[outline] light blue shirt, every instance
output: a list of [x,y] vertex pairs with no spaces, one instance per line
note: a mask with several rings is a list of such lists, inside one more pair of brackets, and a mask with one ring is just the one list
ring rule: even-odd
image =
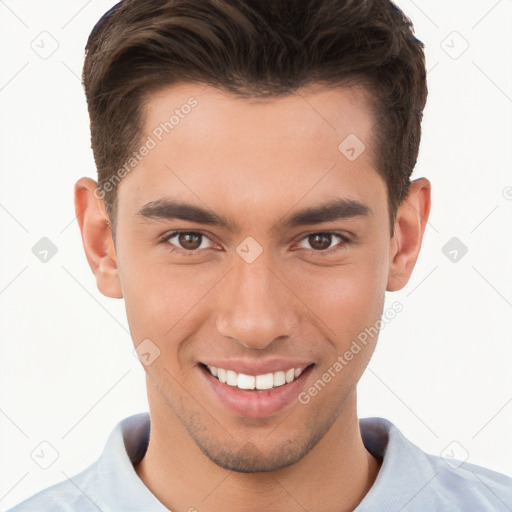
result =
[[[364,444],[371,453],[384,459],[376,481],[355,512],[425,512],[444,511],[457,512],[512,511],[512,478],[475,465],[425,453],[412,443],[388,420],[381,418],[365,418],[359,420]],[[144,484],[133,468],[143,457],[147,448],[150,430],[149,413],[143,412],[126,418],[118,423],[108,438],[103,452],[100,458],[79,474],[39,492],[7,512],[98,512],[169,512]]]

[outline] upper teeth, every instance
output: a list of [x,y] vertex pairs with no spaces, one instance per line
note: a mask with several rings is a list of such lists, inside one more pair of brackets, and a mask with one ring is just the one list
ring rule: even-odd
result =
[[212,375],[216,377],[223,383],[240,389],[249,390],[253,389],[264,390],[283,385],[291,382],[301,374],[305,368],[291,368],[286,371],[280,371],[254,376],[235,372],[231,370],[227,370],[210,365],[206,365]]

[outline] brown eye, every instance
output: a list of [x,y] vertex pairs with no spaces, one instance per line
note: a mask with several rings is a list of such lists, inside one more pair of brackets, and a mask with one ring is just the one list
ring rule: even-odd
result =
[[178,250],[192,253],[199,252],[200,249],[205,249],[209,248],[208,244],[209,240],[204,234],[197,232],[175,232],[166,237],[164,241],[168,243]]
[[308,236],[308,240],[312,248],[319,250],[323,250],[328,249],[331,244],[332,235],[319,233],[320,234],[313,234]]
[[[341,249],[346,245],[350,243],[350,239],[341,233],[332,233],[326,232],[324,233],[314,233],[308,235],[302,239],[299,245],[305,249],[309,249],[313,254],[326,255]],[[341,241],[332,247],[333,239],[337,239]],[[309,247],[302,245],[305,241]]]
[[191,233],[179,233],[178,238],[179,244],[184,248],[190,250],[194,250],[199,248],[201,244],[202,235]]

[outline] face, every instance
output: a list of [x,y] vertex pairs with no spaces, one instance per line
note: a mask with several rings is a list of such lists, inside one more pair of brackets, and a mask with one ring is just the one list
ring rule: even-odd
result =
[[[369,340],[342,370],[332,369],[362,331],[378,322],[389,277],[391,246],[386,184],[376,171],[371,150],[372,115],[364,91],[354,89],[316,90],[264,102],[237,98],[213,88],[195,85],[178,85],[151,96],[146,112],[144,141],[149,134],[156,143],[121,182],[118,192],[116,253],[120,284],[134,345],[145,344],[149,404],[160,418],[177,418],[204,454],[221,467],[246,472],[275,470],[301,460],[339,419],[374,349],[376,338]],[[161,126],[177,108],[182,114],[167,135]],[[315,393],[307,391],[330,370],[331,379]],[[192,96],[197,102],[193,108],[182,108]]]

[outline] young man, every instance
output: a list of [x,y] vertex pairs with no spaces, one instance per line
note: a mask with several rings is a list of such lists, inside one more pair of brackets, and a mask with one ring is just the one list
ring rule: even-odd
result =
[[146,373],[149,412],[123,419],[113,431],[99,460],[75,477],[46,489],[19,505],[14,511],[284,511],[288,512],[512,510],[512,479],[472,464],[449,465],[441,458],[423,453],[384,418],[357,419],[356,386],[374,351],[378,332],[386,293],[406,286],[418,256],[430,208],[430,182],[424,178],[409,182],[419,148],[421,118],[427,94],[423,48],[405,15],[388,0],[146,0],[125,0],[106,13],[89,38],[83,76],[91,121],[92,145],[100,179],[81,178],[75,186],[75,205],[86,254],[101,294],[124,299],[132,338]]

